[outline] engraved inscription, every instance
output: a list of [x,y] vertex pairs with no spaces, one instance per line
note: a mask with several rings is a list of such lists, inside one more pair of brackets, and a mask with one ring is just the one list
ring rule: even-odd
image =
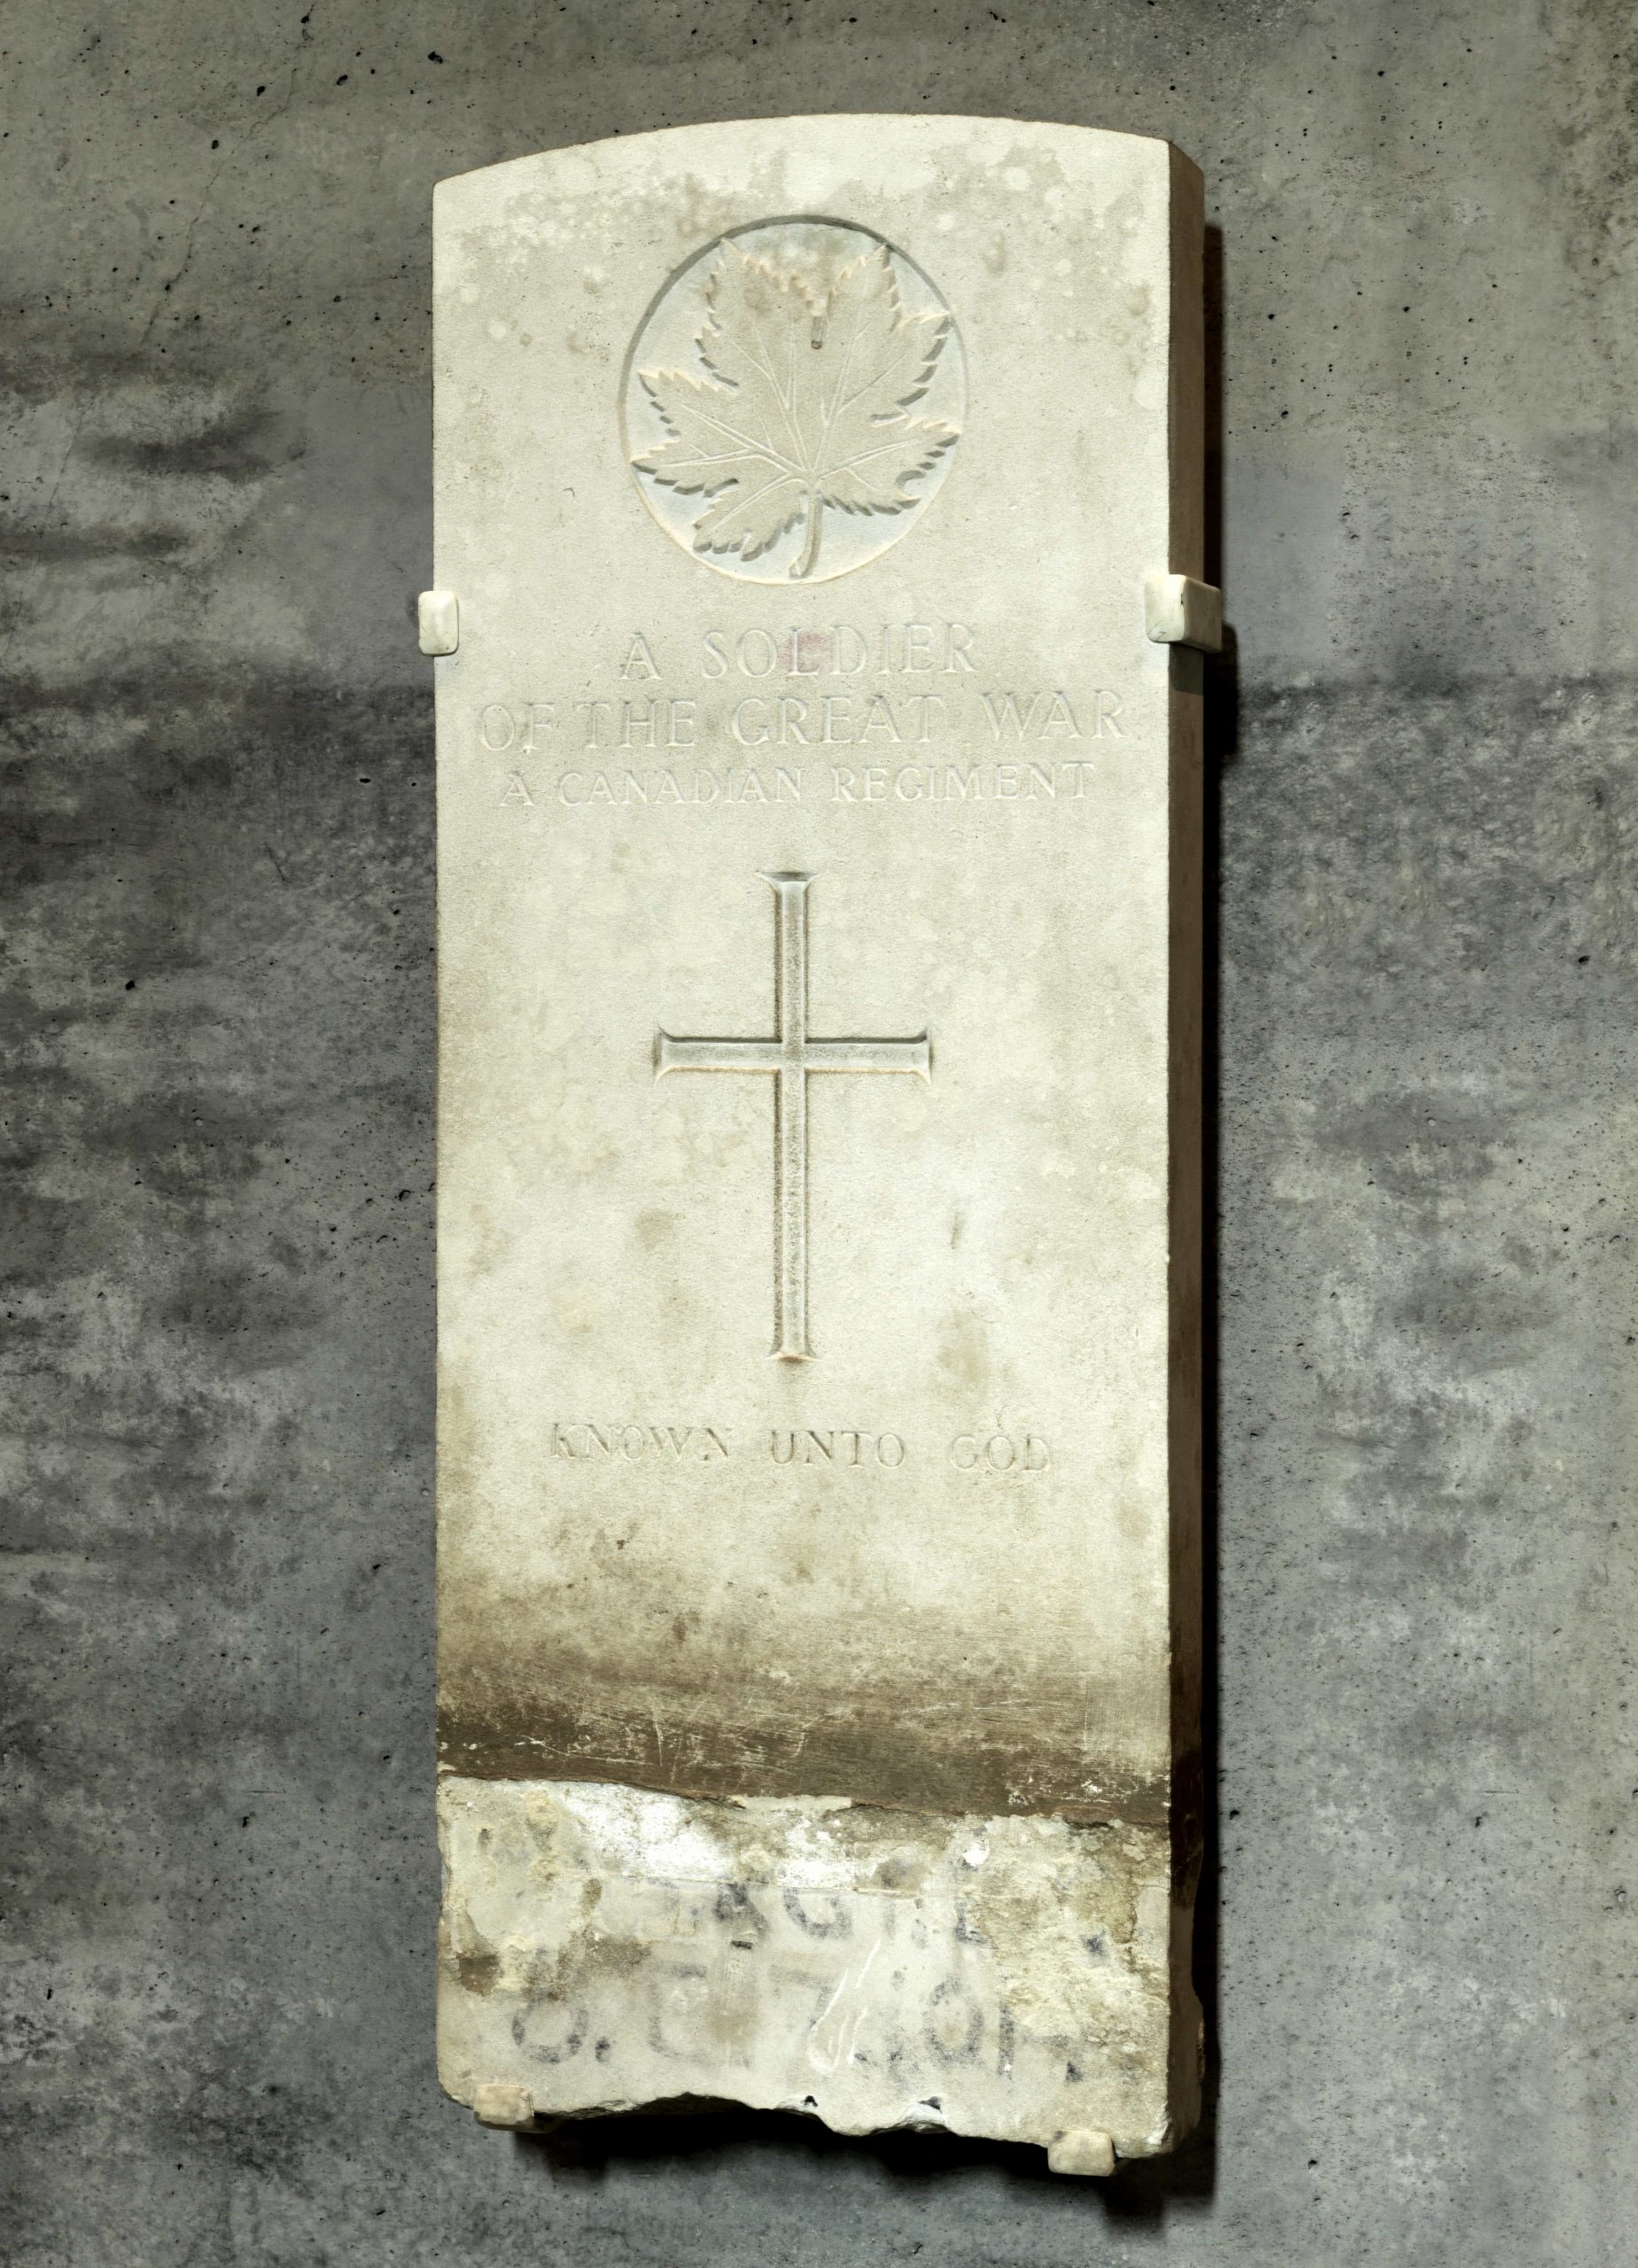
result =
[[973,630],[959,623],[910,622],[881,625],[866,633],[852,623],[788,629],[777,637],[768,629],[756,625],[732,637],[719,629],[705,633],[702,641],[701,676],[709,680],[736,673],[749,678],[881,675],[959,674],[977,672]]
[[[821,802],[842,804],[935,804],[1082,801],[1095,768],[1092,759],[1061,758],[1022,763],[941,763],[829,767],[822,773],[796,767],[734,765],[706,769],[609,767],[564,770],[556,781],[556,801],[568,809],[601,805],[634,808],[674,805],[768,805]],[[521,772],[503,774],[498,803],[534,807],[538,802]]]
[[809,1360],[807,1277],[808,1076],[814,1073],[904,1073],[931,1080],[930,1041],[926,1030],[910,1038],[811,1038],[807,1032],[808,970],[807,895],[814,876],[793,872],[764,874],[776,895],[775,1035],[772,1038],[679,1037],[656,1030],[654,1051],[655,1077],[679,1071],[758,1073],[775,1080],[774,1257],[776,1327],[772,1355],[782,1360]]
[[1085,774],[1092,769],[1091,759],[1065,759],[1044,763],[908,765],[890,770],[888,766],[833,767],[830,773],[830,798],[837,803],[943,802],[1080,799],[1083,793]]
[[1047,1469],[1052,1459],[1046,1441],[1032,1433],[1016,1436],[997,1432],[986,1435],[971,1433],[956,1436],[950,1447],[951,1460],[959,1470],[970,1472],[1031,1473]]
[[904,1463],[908,1449],[904,1437],[894,1432],[873,1433],[853,1428],[813,1428],[787,1427],[772,1429],[769,1438],[770,1455],[775,1464],[835,1464],[846,1467],[875,1464],[895,1470]]
[[[704,633],[697,647],[640,631],[630,632],[606,661],[607,692],[479,701],[471,711],[477,749],[496,758],[497,804],[527,810],[554,799],[566,810],[827,802],[833,804],[1087,802],[1098,762],[1075,745],[1124,740],[1123,697],[1110,687],[997,685],[971,627],[959,622],[904,620],[865,628],[842,622],[807,630],[777,625]],[[700,690],[677,691],[693,671]]]
[[[547,1446],[549,1458],[576,1464],[712,1464],[741,1455],[782,1466],[892,1471],[936,1450],[924,1443],[921,1450],[902,1432],[851,1426],[784,1425],[736,1437],[726,1425],[581,1418],[552,1420]],[[1049,1470],[1053,1461],[1049,1444],[1039,1433],[982,1427],[950,1440],[944,1451],[958,1472],[989,1478],[1024,1479]]]
[[598,804],[624,805],[796,803],[802,801],[802,774],[783,767],[758,769],[749,766],[726,766],[718,768],[686,770],[671,767],[651,770],[600,768],[590,772],[573,769],[563,772],[558,781],[558,800],[569,808]]
[[906,257],[865,230],[812,219],[751,227],[708,246],[672,281],[640,328],[628,366],[624,404],[628,455],[649,509],[673,538],[721,571],[757,581],[824,579],[873,558],[911,524],[943,478],[964,416],[965,383],[951,315],[928,280]]
[[573,1422],[554,1420],[550,1432],[550,1454],[553,1458],[657,1463],[716,1462],[730,1456],[730,1439],[726,1428],[708,1425]]

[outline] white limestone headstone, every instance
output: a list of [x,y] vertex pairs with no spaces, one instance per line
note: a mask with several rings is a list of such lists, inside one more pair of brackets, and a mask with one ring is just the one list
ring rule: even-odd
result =
[[437,583],[422,628],[439,655],[441,2073],[449,2093],[501,2124],[687,2096],[804,2109],[848,2132],[909,2124],[1042,2142],[1067,2172],[1168,2148],[1196,2114],[1199,2016],[1188,1966],[1198,1850],[1199,659],[1179,648],[1201,570],[1201,197],[1197,169],[1162,142],[1079,128],[946,117],[827,117],[686,128],[545,154],[443,183],[437,199]]

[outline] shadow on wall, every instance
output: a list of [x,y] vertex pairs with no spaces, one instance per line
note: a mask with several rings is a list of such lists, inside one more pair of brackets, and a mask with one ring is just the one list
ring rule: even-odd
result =
[[801,2116],[687,2101],[640,2115],[566,2123],[547,2133],[514,2137],[519,2163],[558,2182],[600,2183],[611,2164],[660,2166],[751,2152],[798,2155],[809,2165],[842,2155],[867,2156],[899,2182],[936,2181],[949,2175],[988,2168],[1015,2183],[1096,2198],[1108,2220],[1122,2223],[1161,2221],[1169,2202],[1203,2202],[1211,2196],[1215,2176],[1215,2090],[1199,2125],[1182,2147],[1168,2157],[1130,2162],[1108,2180],[1075,2180],[1048,2171],[1045,2152],[1036,2147],[936,2133],[904,2132],[845,2137]]

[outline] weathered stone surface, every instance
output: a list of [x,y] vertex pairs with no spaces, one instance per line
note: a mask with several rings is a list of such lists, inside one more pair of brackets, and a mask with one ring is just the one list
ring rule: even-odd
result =
[[581,1782],[448,1780],[439,1804],[447,1895],[439,1952],[445,2084],[463,2101],[498,2088],[558,2115],[695,2095],[812,2113],[842,2132],[913,2125],[1056,2145],[1087,2131],[1105,2135],[1122,2155],[1150,2155],[1176,2139],[1175,2091],[1153,2043],[1172,2034],[1174,1925],[1169,1838],[1160,1827],[1078,1826],[1052,1815],[963,1820],[825,1801],[704,1800]]
[[1065,2164],[1163,2149],[1194,2116],[1199,2028],[1187,1952],[1197,1844],[1199,660],[1146,636],[1145,586],[1200,571],[1199,176],[1162,142],[1006,121],[874,117],[705,128],[555,153],[442,184],[438,210],[438,583],[459,639],[439,661],[441,1674],[449,1922],[440,2010],[444,2082],[459,2098],[564,2113],[684,2093],[804,2106],[844,2130],[920,2123],[1057,2144]]

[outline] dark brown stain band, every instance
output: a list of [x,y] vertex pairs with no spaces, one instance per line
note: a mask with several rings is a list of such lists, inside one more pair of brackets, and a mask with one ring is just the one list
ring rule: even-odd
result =
[[[439,1715],[439,1770],[484,1779],[529,1778],[616,1782],[688,1797],[829,1798],[943,1815],[1052,1814],[1086,1825],[1115,1820],[1157,1828],[1173,1823],[1199,1775],[1185,1763],[1173,1781],[1098,1767],[1044,1751],[1032,1759],[1012,1725],[1004,1741],[970,1721],[943,1741],[930,1741],[924,1727],[909,1741],[889,1709],[866,1724],[850,1710],[780,1731],[686,1716],[663,1723],[635,1714],[543,1704],[525,1713],[446,1710]],[[1181,1811],[1199,1813],[1187,1798]]]

